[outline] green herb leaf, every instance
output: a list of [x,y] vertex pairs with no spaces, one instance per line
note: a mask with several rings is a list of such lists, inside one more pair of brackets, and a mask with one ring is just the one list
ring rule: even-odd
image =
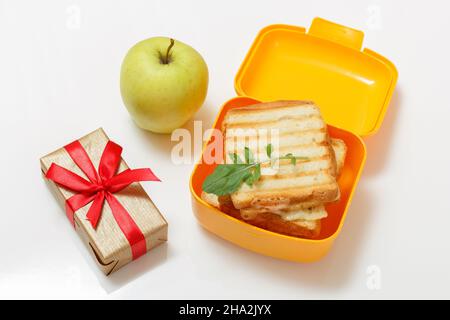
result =
[[235,153],[229,153],[229,155],[234,164],[243,164],[243,162],[239,156]]
[[244,150],[245,162],[248,164],[254,163],[254,157],[252,151],[247,147],[245,147]]
[[252,185],[259,180],[261,176],[261,166],[260,164],[256,164],[252,169],[251,167],[251,174],[245,181],[246,184],[250,186],[254,186]]
[[261,176],[261,164],[257,164],[254,169],[253,175],[255,182],[259,180]]
[[268,144],[266,147],[266,153],[269,159],[271,158],[272,152],[272,144]]
[[[202,185],[202,188],[205,192],[214,194],[220,196],[230,194],[238,190],[243,182],[252,187],[261,177],[261,162],[257,164],[251,151],[248,147],[245,147],[244,154],[246,163],[243,163],[239,156],[235,153],[230,153],[229,155],[233,161],[233,164],[219,164],[209,176],[207,176]],[[286,159],[290,159],[292,164],[296,164],[297,160],[308,160],[308,157],[296,157],[291,153],[285,154],[285,156],[267,160],[262,163],[270,163],[275,160]],[[272,147],[268,145],[266,151],[268,155],[272,155]]]
[[255,181],[254,182],[253,175],[249,175],[251,176],[247,177],[244,182],[249,186],[252,187]]
[[252,173],[249,169],[254,165],[240,164],[220,164],[215,168],[214,172],[207,177],[204,181],[202,187],[205,192],[215,194],[219,196],[226,195],[235,192],[248,177],[252,175]]
[[294,157],[292,153],[289,153],[285,155],[286,158],[291,160],[291,164],[296,165],[296,159],[297,161],[296,157]]
[[291,153],[289,153],[284,156],[277,158],[281,160],[284,159],[289,159],[291,162],[291,164],[296,165],[297,161],[297,160],[302,161],[306,161],[310,159],[307,157],[303,157],[295,156]]

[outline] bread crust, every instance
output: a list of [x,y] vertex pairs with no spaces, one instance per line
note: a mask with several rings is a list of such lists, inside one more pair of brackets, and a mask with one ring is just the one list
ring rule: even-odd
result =
[[241,214],[240,210],[234,208],[230,198],[224,197],[219,197],[203,192],[201,196],[204,201],[217,208],[223,212],[235,218],[260,228],[290,236],[314,239],[319,236],[321,228],[321,220],[315,220],[315,226],[313,229],[288,221],[282,219],[279,215],[267,212],[263,212],[252,215],[252,219],[244,219]]
[[321,221],[316,219],[315,223],[315,227],[311,229],[293,222],[283,220],[280,216],[272,213],[260,213],[251,219],[245,220],[241,217],[240,211],[229,205],[225,205],[221,207],[221,211],[228,214],[233,217],[250,224],[263,229],[281,234],[295,237],[308,238],[312,239],[316,238],[320,235],[321,225]]
[[335,155],[336,163],[336,174],[338,178],[344,166],[345,162],[345,160],[348,148],[344,141],[342,139],[332,138],[331,139],[331,145]]
[[335,201],[340,197],[339,189],[337,189],[334,182],[319,187],[315,186],[300,188],[284,189],[279,192],[273,190],[256,194],[251,193],[245,194],[240,194],[238,199],[237,194],[232,194],[231,197],[236,208],[239,209],[258,206],[259,207],[266,207],[278,206],[282,204],[287,208],[291,204],[301,202],[306,202],[327,203]]

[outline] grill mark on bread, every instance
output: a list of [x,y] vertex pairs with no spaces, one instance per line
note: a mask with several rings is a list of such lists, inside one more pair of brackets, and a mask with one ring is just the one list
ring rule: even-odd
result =
[[[286,192],[294,194],[298,193],[299,194],[303,191],[308,189],[312,189],[314,187],[318,187],[316,188],[331,186],[333,182],[329,181],[323,181],[325,182],[314,184],[307,184],[300,186],[294,186],[277,188],[242,191],[239,194],[243,196],[253,194],[255,199],[256,198],[264,196],[268,197],[273,194],[277,194],[286,193]],[[234,197],[234,194],[232,194],[232,197]],[[243,206],[246,207],[248,206]]]
[[[314,157],[308,157],[308,160],[306,161],[298,161],[297,165],[302,166],[302,165],[314,163],[314,162],[322,160],[326,160],[330,159],[331,156],[329,154],[325,154],[325,155]],[[283,159],[278,161],[279,166],[287,166],[291,167],[293,166],[290,159]],[[262,168],[270,167],[270,163],[266,162],[262,164],[261,165]]]
[[251,187],[245,184],[239,190],[240,193],[256,193],[271,190],[275,192],[279,192],[280,190],[299,189],[307,187],[316,186],[318,187],[332,183],[335,179],[330,175],[323,171],[319,171],[314,174],[308,175],[302,175],[290,177],[286,177],[274,179],[268,178],[272,176],[263,176],[266,178],[261,177],[257,184],[255,184]]
[[[326,147],[328,150],[328,142],[325,140],[323,140],[319,142],[315,142],[300,144],[284,145],[278,146],[277,150],[278,150],[282,155],[283,151],[287,151],[291,152],[292,150],[290,149],[298,149],[300,148],[305,149],[319,147]],[[233,144],[234,147],[233,150],[227,150],[236,152],[237,150],[241,150],[247,147],[252,151],[254,155],[260,154],[264,154],[266,153],[265,146],[264,147],[260,146],[256,146],[260,148],[254,148],[251,143],[245,144],[247,143],[239,144]],[[299,157],[303,155],[300,154],[294,154],[294,155]],[[264,149],[262,150],[257,150],[259,149]]]
[[311,176],[315,176],[319,174],[330,170],[330,166],[325,168],[313,171],[303,171],[289,173],[285,173],[279,174],[279,173],[271,175],[262,175],[259,180],[261,182],[274,180],[285,179],[301,177]]
[[[296,130],[291,132],[292,131],[287,131],[279,132],[278,135],[279,137],[290,136],[304,136],[308,134],[327,134],[327,129],[325,128],[320,128],[316,129],[311,129],[300,131]],[[233,131],[229,132],[226,132],[224,141],[234,139],[237,137],[242,137],[241,135],[235,136],[237,135],[232,135]],[[243,136],[247,139],[252,139],[258,137],[261,130],[256,130],[248,132],[251,133],[255,133],[255,135],[251,134],[252,135]],[[248,129],[252,129],[253,128],[248,128]],[[269,132],[268,130],[268,134],[269,136]]]
[[255,206],[273,206],[284,202],[288,200],[286,207],[291,203],[295,203],[308,201],[315,201],[319,203],[325,203],[337,200],[339,196],[339,190],[334,182],[330,182],[319,186],[316,185],[299,187],[292,187],[283,189],[269,190],[260,190],[253,192],[243,192],[235,193],[231,195],[232,202],[235,207],[239,209]]
[[[316,120],[317,125],[322,125],[321,123],[322,119],[321,119],[320,115],[314,114],[314,115],[299,117],[290,117],[288,116],[273,120],[267,121],[258,122],[238,123],[225,123],[223,127],[227,130],[234,129],[244,129],[242,130],[249,129],[262,128],[269,129],[278,128],[284,124],[287,125],[286,123],[292,122],[294,123],[293,127],[294,127],[298,130],[307,130],[303,129],[301,125],[307,125],[307,124],[311,125],[312,122],[307,121],[309,120],[313,121]],[[321,128],[319,127],[311,127],[314,128]]]
[[276,211],[280,214],[292,212],[300,210],[312,210],[316,207],[321,206],[322,204],[315,201],[310,201],[312,202],[305,202],[293,203],[289,202],[287,206],[281,206],[279,207],[275,206],[271,207],[265,206],[259,206],[244,208],[241,209],[241,213],[255,214],[265,212],[272,212]]
[[[311,148],[307,151],[301,153],[299,152],[292,152],[294,156],[299,157],[306,157],[306,160],[299,159],[296,165],[301,166],[301,165],[310,164],[318,160],[333,160],[332,154],[330,154],[325,146],[318,146],[314,148]],[[255,159],[260,162],[265,162],[260,165],[263,167],[270,167],[269,159],[265,153],[265,151],[256,153],[252,150]],[[226,149],[226,163],[232,163],[232,159],[229,157],[229,153],[235,153],[242,159],[244,159],[244,153],[240,151],[241,152],[236,152],[236,148],[233,150]],[[288,165],[292,166],[291,159],[281,159],[277,161],[278,165]],[[292,150],[286,148],[287,151],[291,152]]]
[[263,103],[258,103],[251,105],[241,107],[232,109],[231,109],[226,113],[239,113],[243,111],[248,112],[264,110],[271,110],[276,108],[280,108],[280,109],[311,105],[315,106],[313,102],[309,100],[280,100],[276,101]]
[[301,106],[297,105],[295,106],[283,107],[271,109],[248,109],[250,110],[233,109],[228,112],[225,117],[226,122],[242,123],[257,121],[264,121],[269,119],[273,119],[274,117],[281,118],[285,116],[293,116],[293,117],[313,115],[320,115],[320,110],[316,106],[312,105],[305,105]]
[[320,146],[327,147],[328,149],[328,142],[324,139],[325,140],[310,142],[312,143],[295,144],[288,146],[280,146],[279,148],[280,150],[284,150],[290,148],[306,148],[304,149]]

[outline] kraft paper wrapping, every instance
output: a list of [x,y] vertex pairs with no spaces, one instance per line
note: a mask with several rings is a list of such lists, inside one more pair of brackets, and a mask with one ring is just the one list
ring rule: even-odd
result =
[[[108,275],[117,270],[132,260],[132,255],[129,243],[116,222],[107,203],[105,202],[97,229],[93,228],[86,216],[91,203],[75,212],[74,218],[76,231],[80,236],[104,273]],[[129,213],[144,235],[146,240],[147,252],[167,240],[167,234],[168,224],[143,188],[140,183],[134,183],[114,195]],[[79,141],[85,149],[96,169],[97,169],[104,149],[109,139],[101,128],[83,137]],[[87,179],[85,175],[72,160],[63,147],[39,159],[44,176],[51,164],[55,163]],[[65,201],[75,193],[59,186],[52,181],[45,179],[54,191],[60,204],[65,208]],[[119,172],[129,168],[122,158],[118,171]]]

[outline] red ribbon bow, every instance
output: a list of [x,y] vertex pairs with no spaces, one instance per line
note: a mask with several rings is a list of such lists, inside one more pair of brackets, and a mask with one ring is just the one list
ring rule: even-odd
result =
[[93,202],[87,213],[87,218],[90,222],[93,228],[96,229],[102,213],[102,210],[105,198],[109,205],[112,213],[118,225],[129,242],[132,252],[133,260],[142,255],[147,251],[145,237],[130,215],[113,194],[122,190],[134,182],[143,181],[160,181],[153,173],[150,169],[127,169],[116,175],[121,159],[122,147],[111,141],[108,142],[103,152],[97,173],[87,153],[79,141],[76,141],[64,147],[75,163],[84,173],[88,177],[89,181],[75,173],[53,163],[47,172],[46,177],[59,185],[77,193],[66,201],[66,213],[69,219],[74,226],[74,212],[92,202]]

